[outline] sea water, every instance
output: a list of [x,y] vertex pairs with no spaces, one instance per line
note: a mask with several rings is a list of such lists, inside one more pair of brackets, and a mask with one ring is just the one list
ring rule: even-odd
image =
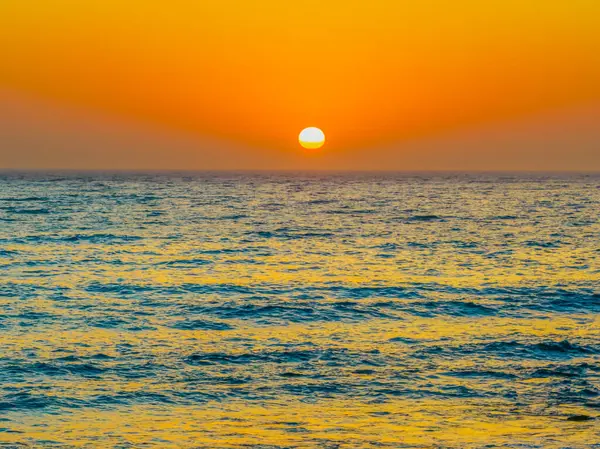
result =
[[600,177],[594,175],[243,173],[1,173],[0,177],[0,448],[478,448],[482,447],[557,448],[600,447],[600,386]]

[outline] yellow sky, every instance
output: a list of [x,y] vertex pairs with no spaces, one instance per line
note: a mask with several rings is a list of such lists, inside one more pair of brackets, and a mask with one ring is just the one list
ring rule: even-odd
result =
[[259,160],[274,151],[283,154],[297,151],[296,135],[305,126],[320,126],[327,134],[326,150],[349,155],[375,147],[388,147],[417,138],[433,138],[441,134],[544,113],[553,110],[568,110],[600,102],[600,3],[596,0],[487,0],[412,0],[287,0],[1,0],[0,5],[0,87],[59,105],[79,107],[117,118],[251,147]]

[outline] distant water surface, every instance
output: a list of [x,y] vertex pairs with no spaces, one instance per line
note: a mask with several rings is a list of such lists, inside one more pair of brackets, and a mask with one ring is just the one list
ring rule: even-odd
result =
[[258,174],[241,173],[155,174],[34,174],[0,173],[0,448],[56,448],[600,448],[600,177],[591,175]]

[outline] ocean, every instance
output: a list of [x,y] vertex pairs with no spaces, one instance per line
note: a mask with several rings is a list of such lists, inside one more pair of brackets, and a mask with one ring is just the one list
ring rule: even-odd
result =
[[600,175],[586,174],[268,173],[0,173],[0,448],[600,448]]

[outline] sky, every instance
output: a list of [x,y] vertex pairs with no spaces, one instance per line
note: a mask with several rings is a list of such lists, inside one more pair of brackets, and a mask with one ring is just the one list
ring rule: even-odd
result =
[[[596,0],[487,0],[426,0],[412,1],[390,0],[169,0],[1,0],[0,5],[0,168],[141,169],[259,169],[530,170],[600,170],[600,3]],[[297,143],[298,132],[311,125],[324,130],[328,141],[321,150],[304,150]]]

